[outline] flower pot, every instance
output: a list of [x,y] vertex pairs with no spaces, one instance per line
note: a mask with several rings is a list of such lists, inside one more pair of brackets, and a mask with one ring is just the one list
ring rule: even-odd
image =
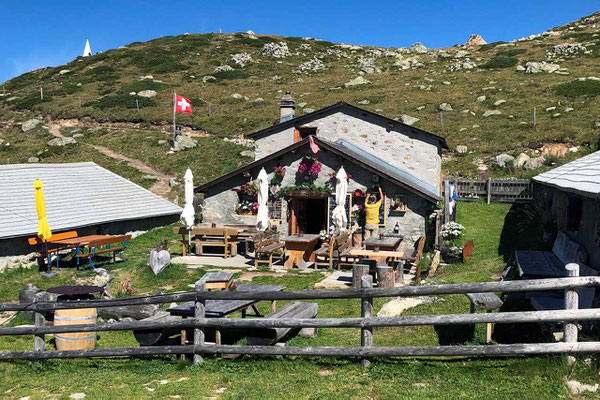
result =
[[452,247],[448,248],[442,248],[440,252],[441,256],[444,261],[445,262],[449,264],[462,262],[463,259],[462,254],[462,249],[457,247]]

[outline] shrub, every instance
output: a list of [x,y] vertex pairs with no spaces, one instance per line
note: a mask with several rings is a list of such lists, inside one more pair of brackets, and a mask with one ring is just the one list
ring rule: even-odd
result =
[[498,51],[496,54],[496,56],[514,57],[514,56],[526,53],[528,51],[524,49],[520,49],[516,48],[517,49],[511,49]]
[[75,84],[62,84],[58,89],[51,91],[52,95],[58,96],[62,96],[77,93],[83,91],[82,86],[78,86]]
[[247,36],[248,35],[242,34],[241,33],[241,37],[237,36],[237,33],[236,36],[238,43],[251,46],[251,47],[255,47],[262,48],[264,44],[271,42],[276,42],[277,40],[270,37],[264,37],[266,36],[259,37],[256,39],[252,39]]
[[123,108],[124,107],[129,109],[136,108],[136,98],[140,108],[147,107],[155,106],[156,104],[154,100],[149,98],[145,98],[126,94],[119,94],[117,95],[111,95],[105,96],[96,101],[91,102],[84,104],[85,107],[92,106],[92,107],[101,109],[117,107]]
[[486,51],[492,49],[497,46],[501,44],[505,44],[507,42],[501,41],[496,41],[498,42],[494,42],[482,45],[478,50],[479,51]]
[[16,100],[11,107],[16,110],[30,110],[36,105],[52,101],[52,96],[49,94],[45,94],[43,99],[40,98],[40,94],[39,91]]
[[238,79],[244,79],[248,77],[248,75],[245,71],[239,70],[232,70],[230,71],[223,71],[217,72],[212,75],[216,77],[216,78],[224,80],[231,79],[229,80]]
[[123,93],[138,92],[145,90],[153,90],[158,91],[168,86],[161,82],[156,82],[150,79],[138,80],[137,79],[122,87],[119,92]]
[[89,82],[106,81],[113,81],[118,79],[115,69],[111,66],[107,65],[101,65],[96,67],[95,67],[88,70],[83,74],[85,78],[87,78]]
[[492,58],[486,63],[481,66],[483,68],[509,68],[514,66],[518,64],[518,59],[513,57],[509,57],[500,55],[501,56],[497,55]]
[[560,84],[555,87],[555,90],[558,95],[562,95],[568,97],[586,96],[591,97],[600,95],[600,81],[596,80],[587,79],[582,81],[580,80],[576,80]]

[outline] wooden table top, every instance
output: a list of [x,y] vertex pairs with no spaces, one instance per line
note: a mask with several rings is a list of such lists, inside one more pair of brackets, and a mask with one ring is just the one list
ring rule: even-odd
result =
[[351,249],[348,253],[352,256],[380,257],[386,257],[401,258],[405,255],[403,251],[378,251],[376,252],[372,250],[360,249]]
[[390,237],[384,236],[383,240],[382,240],[378,237],[372,237],[368,239],[365,240],[364,243],[366,246],[370,246],[377,247],[375,246],[384,247],[397,247],[400,242],[402,239],[402,237]]
[[287,237],[283,239],[285,243],[286,242],[307,243],[318,240],[320,236],[319,234],[303,234],[303,236],[302,237],[297,234],[295,234]]
[[[206,300],[205,305],[205,315],[209,318],[219,318],[248,307],[259,302],[256,300]],[[237,286],[237,291],[283,291],[286,286],[272,285],[241,284]],[[186,303],[167,309],[167,311],[172,315],[183,316],[187,317],[194,316],[195,310],[194,302],[186,302]]]
[[88,236],[83,236],[65,239],[55,240],[54,242],[51,238],[47,243],[75,246],[84,246],[96,241],[104,239],[111,238],[111,235],[86,235]]

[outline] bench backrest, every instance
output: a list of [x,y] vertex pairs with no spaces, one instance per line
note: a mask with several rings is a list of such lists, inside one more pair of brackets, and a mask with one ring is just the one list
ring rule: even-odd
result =
[[419,264],[423,254],[424,246],[426,241],[426,237],[425,235],[420,238],[417,250],[415,261],[416,264]]
[[[77,232],[75,231],[69,231],[65,232],[62,232],[53,234],[51,237],[52,240],[58,240],[74,238],[78,236]],[[39,245],[43,243],[41,239],[39,237],[35,236],[36,237],[32,237],[28,238],[28,241],[29,245]]]
[[588,255],[586,251],[582,246],[570,239],[568,237],[563,231],[559,231],[553,246],[552,251],[563,264],[573,263],[586,264],[587,262]]
[[253,236],[253,240],[255,249],[259,249],[261,248],[269,245],[275,243],[272,232],[259,232]]
[[347,229],[345,231],[339,234],[335,239],[334,245],[337,246],[337,249],[340,253],[349,248],[352,247],[352,241],[350,233]]
[[113,236],[108,238],[102,239],[96,241],[95,246],[98,247],[109,245],[118,244],[123,243],[125,247],[127,242],[131,240],[131,235],[120,235],[118,236]]

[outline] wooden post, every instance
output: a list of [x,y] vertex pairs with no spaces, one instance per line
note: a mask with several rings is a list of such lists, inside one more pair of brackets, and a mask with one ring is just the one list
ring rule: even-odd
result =
[[[34,337],[34,351],[44,351],[45,347],[45,335],[36,333]],[[35,327],[40,328],[45,326],[45,317],[42,312],[36,311],[35,314]],[[38,301],[40,293],[36,294],[36,302]]]
[[[196,364],[203,362],[203,359],[201,355],[196,349],[197,346],[204,346],[205,335],[204,328],[195,327],[194,332],[194,350],[193,363]],[[200,319],[205,317],[205,300],[195,300],[195,310],[194,317],[197,323],[199,318]],[[204,282],[196,282],[195,287],[195,292],[201,292],[205,290],[204,286]]]
[[[563,341],[566,343],[575,343],[578,341],[577,322],[564,323],[564,334]],[[565,289],[565,310],[578,310],[578,288],[572,289]],[[567,277],[579,277],[579,265],[575,263],[570,263],[566,265]],[[572,365],[575,361],[575,357],[567,355],[567,362]]]
[[135,99],[136,101],[136,108],[139,113],[139,102],[137,98]]
[[43,99],[43,89],[44,88],[40,87],[40,99],[44,100]]
[[[373,310],[373,297],[363,297],[361,303],[361,316],[363,319],[368,318],[372,318]],[[361,328],[361,347],[371,347],[373,344],[373,337],[372,328]],[[362,288],[373,288],[373,279],[371,275],[366,275],[361,278]],[[368,367],[371,363],[369,359],[362,357],[361,360],[361,367]]]
[[536,107],[534,107],[533,112],[533,126],[535,130],[536,127]]
[[487,204],[489,205],[491,201],[491,185],[492,181],[491,178],[487,178],[486,186],[487,198]]
[[393,268],[386,265],[377,265],[377,282],[379,288],[387,288],[394,287],[393,280]]
[[450,195],[449,188],[449,180],[445,178],[444,183],[444,218],[443,223],[446,223],[450,221],[449,206]]
[[369,273],[369,268],[370,268],[368,264],[354,264],[353,266],[352,285],[353,287],[358,288],[362,287],[362,277],[368,275]]

